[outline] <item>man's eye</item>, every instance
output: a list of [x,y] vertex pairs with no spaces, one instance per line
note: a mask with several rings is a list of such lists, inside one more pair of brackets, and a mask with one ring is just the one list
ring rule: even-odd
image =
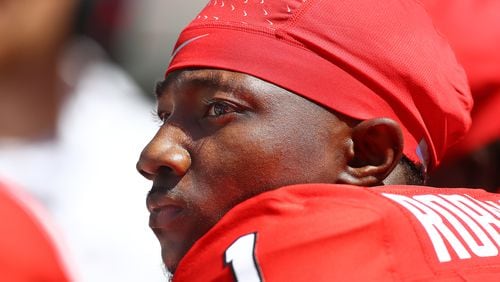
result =
[[159,116],[159,117],[162,122],[166,122],[166,120],[170,117],[170,113],[166,112],[161,112]]
[[207,111],[206,116],[211,117],[218,117],[226,114],[231,113],[236,111],[233,106],[232,106],[225,102],[219,101],[213,101],[215,102],[210,103]]

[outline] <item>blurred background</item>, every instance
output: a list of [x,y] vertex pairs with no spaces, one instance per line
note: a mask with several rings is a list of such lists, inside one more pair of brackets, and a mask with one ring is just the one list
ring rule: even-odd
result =
[[[148,226],[148,215],[145,205],[145,196],[151,185],[135,171],[135,164],[141,150],[158,128],[152,113],[154,108],[153,89],[156,82],[162,78],[178,33],[208,1],[204,0],[165,1],[161,0],[0,0],[0,178],[14,182],[29,192],[49,211],[63,238],[78,281],[166,281],[158,243]],[[441,169],[430,177],[431,183],[440,186],[459,186],[484,187],[494,192],[500,185],[500,125],[498,113],[500,109],[500,59],[497,50],[500,45],[500,1],[449,1],[423,0],[444,36],[450,39],[459,59],[466,68],[476,100],[472,135],[452,151]]]
[[145,195],[152,185],[135,171],[135,164],[141,150],[154,134],[158,126],[152,114],[155,106],[152,91],[156,82],[163,77],[175,39],[181,27],[191,20],[205,1],[183,1],[67,0],[1,0],[0,5],[0,179],[14,183],[28,192],[46,208],[63,239],[64,252],[78,281],[167,281],[161,260],[159,244],[147,225],[149,216],[145,204]]
[[163,77],[173,47],[180,32],[208,2],[207,0],[193,0],[173,1],[151,0],[139,1],[129,0],[124,15],[124,27],[117,31],[113,46],[113,56],[131,75],[145,91],[151,92],[155,82]]
[[500,192],[500,53],[497,49],[500,45],[500,1],[494,0],[467,0],[457,1],[435,0],[420,0],[433,19],[438,30],[447,39],[454,50],[458,61],[462,64],[467,74],[471,91],[474,101],[474,106],[471,114],[472,118],[472,125],[467,135],[453,147],[449,149],[440,167],[430,175],[428,185],[440,187],[479,187],[494,192]]

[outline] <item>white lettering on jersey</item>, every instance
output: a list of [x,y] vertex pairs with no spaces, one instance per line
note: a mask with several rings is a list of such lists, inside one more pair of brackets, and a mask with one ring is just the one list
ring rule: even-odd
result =
[[455,252],[459,259],[468,259],[472,257],[471,253],[478,257],[489,257],[498,255],[500,246],[500,237],[499,232],[500,226],[500,222],[499,218],[500,210],[498,205],[490,201],[486,202],[478,200],[468,196],[460,195],[418,195],[411,197],[393,194],[383,193],[384,196],[396,202],[406,208],[415,216],[425,229],[434,247],[437,257],[440,262],[446,262],[451,261],[451,250]]
[[500,206],[493,204],[495,203],[490,201],[486,202],[482,202],[472,198],[459,195],[440,195],[445,198],[463,211],[469,216],[475,220],[489,235],[493,240],[497,246],[500,246],[500,235],[498,231],[500,228]]
[[446,262],[452,260],[444,241],[446,239],[461,259],[471,258],[469,253],[455,235],[443,221],[443,219],[433,210],[422,203],[406,196],[382,193],[383,195],[397,202],[409,210],[421,223],[427,232],[432,242],[438,258],[439,262]]
[[229,246],[225,252],[225,263],[230,266],[234,277],[237,282],[261,282],[262,280],[255,254],[255,248],[257,233],[251,233],[240,237]]

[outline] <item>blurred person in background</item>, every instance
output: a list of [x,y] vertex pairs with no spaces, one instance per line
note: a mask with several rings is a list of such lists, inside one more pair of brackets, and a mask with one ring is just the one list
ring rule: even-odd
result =
[[[56,67],[55,54],[60,51],[60,44],[68,32],[68,11],[73,9],[74,3],[70,1],[51,1],[46,3],[23,1],[2,1],[0,5],[0,143],[2,150],[5,144],[43,139],[55,132],[55,110],[58,106],[58,93],[54,77]],[[30,195],[1,175],[0,180],[0,218],[3,222],[0,226],[0,281],[69,281],[74,279],[74,274],[62,241],[43,207]],[[53,24],[46,20],[46,17],[52,18]],[[37,12],[44,9],[43,13]]]
[[165,65],[169,63],[169,56],[177,38],[178,32],[181,29],[194,17],[200,9],[206,5],[206,0],[186,0],[180,1],[149,0],[145,1],[127,1],[123,8],[126,24],[117,26],[113,39],[108,45],[114,59],[135,79],[145,92],[150,93],[153,85],[164,77],[160,74],[163,74]]
[[60,239],[44,209],[29,195],[13,184],[0,179],[0,218],[3,222],[0,226],[0,277],[1,281],[19,282],[24,281],[71,281],[75,278],[68,259],[65,255],[67,253]]
[[499,119],[500,105],[500,53],[497,49],[500,45],[500,1],[490,0],[482,1],[470,0],[462,1],[424,0],[423,3],[432,17],[437,27],[449,41],[459,60],[466,70],[474,100],[474,107],[472,113],[472,125],[471,129],[464,139],[448,151],[446,159],[438,169],[430,176],[429,183],[434,186],[445,187],[481,187],[493,192],[498,192],[500,188],[500,123]]
[[160,259],[156,258],[156,244],[145,223],[148,217],[143,202],[137,200],[145,197],[145,193],[135,187],[146,185],[146,181],[136,174],[134,166],[136,151],[146,143],[145,136],[152,136],[155,126],[148,112],[151,107],[129,76],[109,60],[106,53],[96,42],[82,34],[96,35],[96,31],[105,32],[94,39],[111,38],[114,23],[119,22],[121,1],[47,1],[8,0],[0,2],[0,132],[0,179],[10,179],[24,187],[47,208],[61,229],[69,248],[69,254],[78,269],[77,281],[163,281],[164,277]]

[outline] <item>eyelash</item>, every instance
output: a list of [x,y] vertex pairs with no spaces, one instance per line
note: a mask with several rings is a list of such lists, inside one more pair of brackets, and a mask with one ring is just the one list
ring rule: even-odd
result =
[[153,120],[160,126],[164,123],[170,114],[171,113],[162,112],[158,112],[158,110],[157,109],[153,109],[151,113],[153,117]]
[[[203,102],[207,105],[207,109],[205,113],[205,117],[217,119],[218,118],[222,118],[223,116],[238,112],[238,107],[232,103],[227,101],[215,99],[211,100],[204,100]],[[216,113],[215,106],[222,106],[224,112],[222,113]]]
[[[212,99],[210,100],[203,100],[203,103],[206,105],[207,109],[205,113],[204,117],[215,119],[222,118],[222,117],[239,111],[237,106],[230,102],[222,100],[216,99]],[[156,109],[152,109],[152,113],[154,121],[160,126],[165,123],[171,113],[165,112],[160,112]],[[209,113],[218,105],[222,105],[227,112],[218,114],[214,113],[213,115]]]

